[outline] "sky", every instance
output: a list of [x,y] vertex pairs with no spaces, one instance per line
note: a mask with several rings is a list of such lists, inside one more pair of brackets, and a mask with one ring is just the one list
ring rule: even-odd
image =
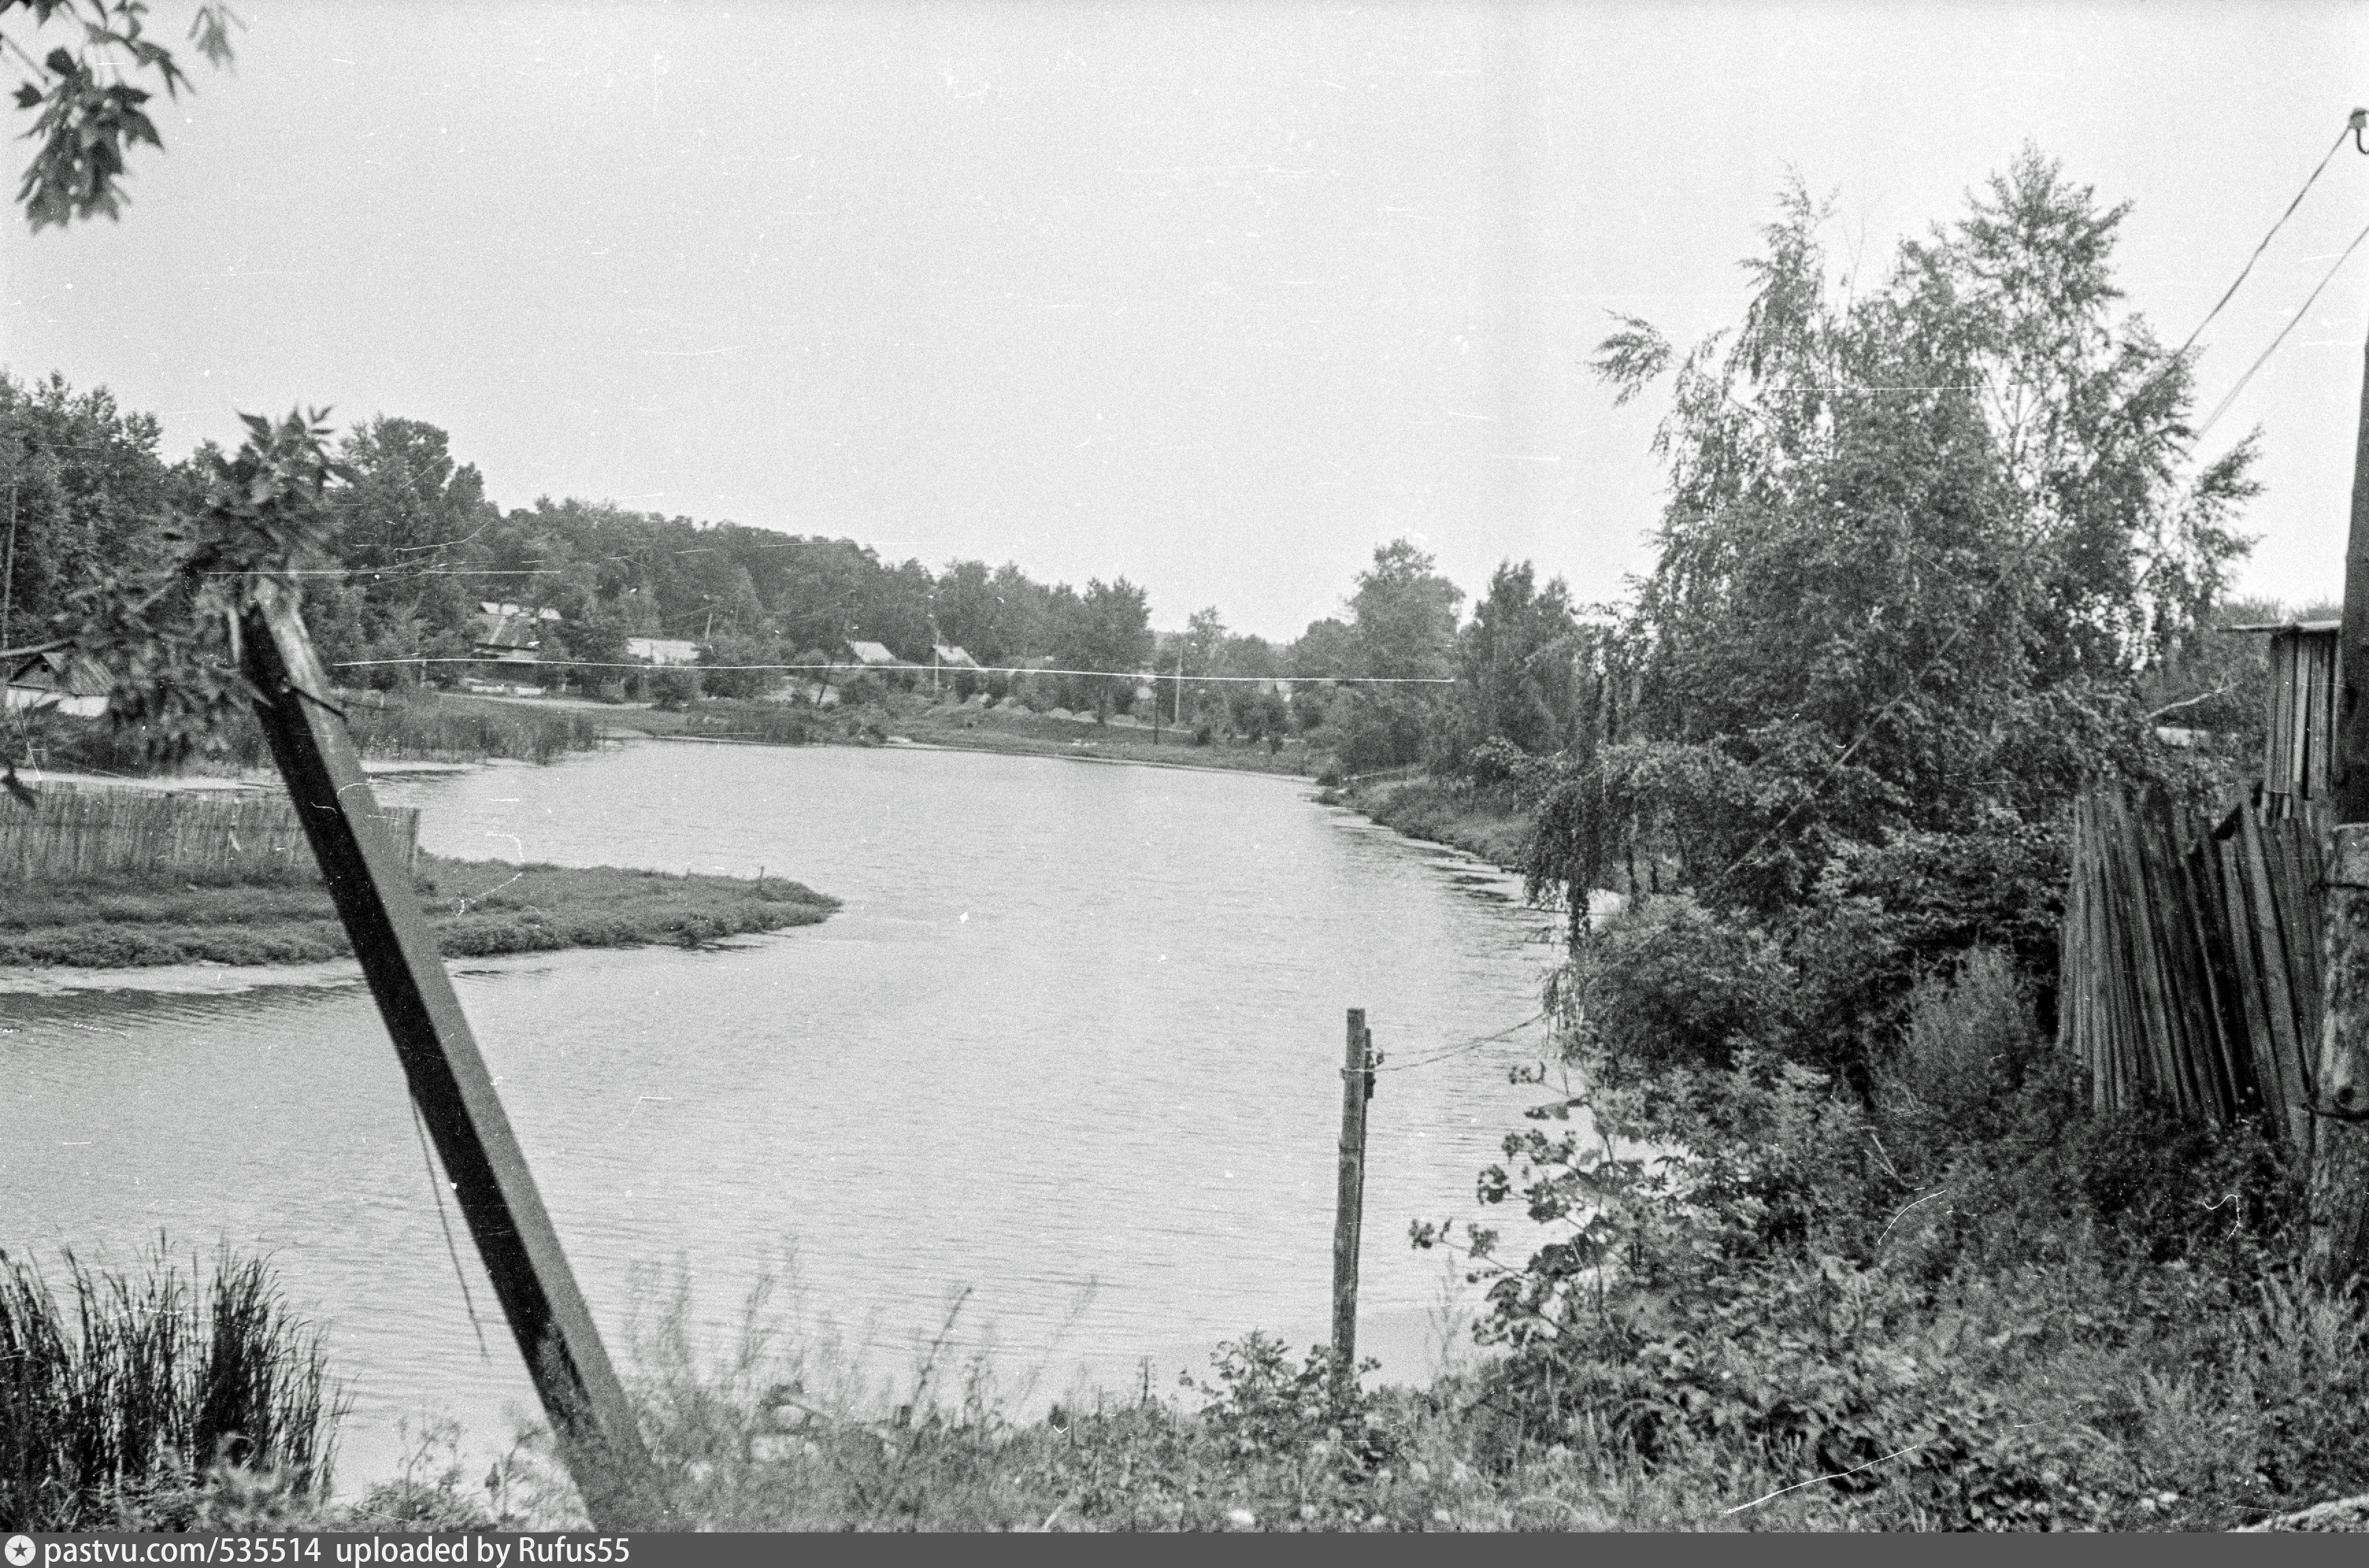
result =
[[[439,425],[506,508],[547,495],[866,542],[889,558],[1012,560],[1047,581],[1123,576],[1148,589],[1156,626],[1214,604],[1232,628],[1285,639],[1339,606],[1378,543],[1409,534],[1470,592],[1502,561],[1526,559],[1597,601],[1645,569],[1664,486],[1650,450],[1656,398],[1617,408],[1585,362],[1619,312],[1689,342],[1741,313],[1747,257],[1789,177],[1834,199],[1831,254],[1871,275],[2031,142],[2129,212],[2119,258],[2130,304],[2176,343],[2203,316],[2369,89],[2369,8],[2331,4],[1925,5],[933,4],[930,6],[239,3],[238,61],[160,117],[167,149],[137,157],[125,217],[39,234],[0,223],[0,367],[94,385],[162,418],[167,453],[237,437],[236,413],[329,404],[340,422],[393,414]],[[2203,444],[2208,457],[2259,425],[2266,490],[2245,521],[2259,542],[2238,588],[2298,603],[2340,593],[2369,294],[2365,245]],[[2369,219],[2369,161],[2346,144],[2204,340],[2199,402],[2218,401]],[[177,38],[187,4],[156,0],[155,28]]]

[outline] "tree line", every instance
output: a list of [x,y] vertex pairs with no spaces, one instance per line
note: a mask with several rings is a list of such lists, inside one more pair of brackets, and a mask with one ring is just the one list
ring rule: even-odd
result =
[[[1380,545],[1341,607],[1287,643],[1230,630],[1218,606],[1194,612],[1182,631],[1155,635],[1146,590],[1123,576],[1047,585],[1013,563],[890,561],[854,539],[787,533],[573,498],[505,509],[489,498],[479,469],[455,456],[447,432],[421,421],[381,415],[352,427],[335,441],[324,560],[304,581],[306,617],[325,659],[356,687],[457,681],[471,666],[486,601],[558,613],[540,625],[543,681],[596,689],[617,681],[635,637],[693,643],[711,695],[761,696],[797,666],[836,663],[850,640],[880,642],[898,659],[927,666],[936,645],[959,647],[987,668],[1040,665],[1116,676],[1052,676],[1037,683],[1051,700],[1106,713],[1129,711],[1150,675],[1166,723],[1247,739],[1320,732],[1353,770],[1456,756],[1494,735],[1539,753],[1556,749],[1573,719],[1576,620],[1562,584],[1536,585],[1528,564],[1502,567],[1469,625],[1459,624],[1465,594],[1405,539]],[[0,647],[74,622],[97,585],[162,571],[219,448],[168,460],[154,417],[124,409],[105,387],[78,392],[57,375],[29,383],[0,372],[0,481],[8,512],[0,554]],[[1451,683],[1314,688],[1338,680]],[[1302,683],[1289,703],[1272,681]]]

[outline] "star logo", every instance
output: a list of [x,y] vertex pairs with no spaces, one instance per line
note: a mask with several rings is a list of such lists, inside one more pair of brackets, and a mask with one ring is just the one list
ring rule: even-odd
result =
[[27,1568],[34,1560],[36,1553],[36,1543],[27,1535],[18,1534],[9,1538],[5,1548],[6,1562],[12,1568]]

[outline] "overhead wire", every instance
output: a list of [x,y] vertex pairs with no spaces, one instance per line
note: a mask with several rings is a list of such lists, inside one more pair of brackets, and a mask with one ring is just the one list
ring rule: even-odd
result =
[[2240,376],[2195,431],[2196,438],[2201,439],[2222,417],[2276,351],[2295,327],[2304,320],[2313,303],[2365,238],[2369,240],[2369,224],[2364,226],[2345,248],[2272,341]]
[[1449,1047],[1413,1060],[1376,1067],[1373,1070],[1377,1072],[1401,1071],[1435,1064],[1472,1052],[1489,1045],[1501,1042],[1548,1018],[1550,1014],[1543,1010],[1518,1023],[1489,1035],[1474,1037]]
[[[1424,678],[1333,675],[1305,676],[1184,675],[1130,670],[1087,670],[1027,666],[933,665],[903,662],[890,666],[843,662],[658,665],[644,661],[611,661],[560,659],[552,664],[569,668],[660,670],[668,669],[738,671],[869,671],[899,674],[935,672],[947,676],[997,674],[1093,677],[1139,681],[1235,683],[1276,681],[1304,684],[1453,684],[1456,677]],[[389,658],[339,661],[328,666],[333,669],[392,666],[413,667],[458,664],[498,667],[506,661],[487,657],[441,656],[422,658]]]

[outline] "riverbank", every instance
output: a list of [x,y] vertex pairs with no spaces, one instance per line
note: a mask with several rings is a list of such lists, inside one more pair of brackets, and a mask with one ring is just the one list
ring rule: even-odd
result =
[[[1099,723],[1091,715],[930,699],[926,693],[891,693],[852,709],[820,709],[773,703],[703,700],[681,709],[567,703],[596,716],[613,734],[634,733],[667,739],[704,739],[777,744],[882,745],[902,740],[939,747],[1015,755],[1059,756],[1298,776],[1316,772],[1315,752],[1299,738],[1288,738],[1279,746],[1217,739],[1196,744],[1190,731],[1151,726],[1122,715]],[[543,698],[482,699],[529,706],[555,701]]]
[[[837,900],[787,879],[687,876],[610,867],[578,868],[451,859],[422,853],[418,887],[440,949],[447,957],[481,957],[579,947],[621,947],[664,944],[693,946],[735,936],[818,923],[838,907]],[[269,965],[315,963],[348,956],[351,949],[325,887],[299,883],[159,887],[151,879],[120,878],[19,887],[0,910],[0,967],[120,968],[188,964]]]
[[1500,788],[1461,786],[1427,777],[1341,790],[1333,799],[1406,836],[1447,844],[1508,870],[1520,871],[1531,830],[1531,819],[1508,793]]

